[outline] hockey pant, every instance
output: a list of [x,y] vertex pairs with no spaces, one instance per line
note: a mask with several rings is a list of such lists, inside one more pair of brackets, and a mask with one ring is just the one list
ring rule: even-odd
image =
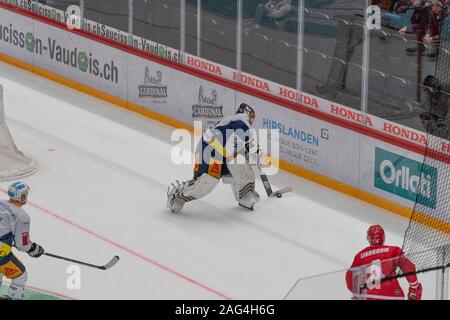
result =
[[7,278],[12,280],[8,292],[8,296],[14,300],[19,300],[23,299],[25,289],[25,285],[27,280],[27,272],[24,265],[20,260],[16,258],[14,254],[10,253],[7,257],[0,259],[0,286],[4,276]]

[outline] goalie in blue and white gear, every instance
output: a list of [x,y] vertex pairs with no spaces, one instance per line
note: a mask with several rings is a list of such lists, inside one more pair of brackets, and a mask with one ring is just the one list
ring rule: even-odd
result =
[[261,160],[255,132],[251,127],[256,115],[254,110],[249,105],[242,103],[234,115],[225,118],[213,127],[204,132],[195,154],[194,179],[169,185],[167,207],[174,213],[180,212],[185,203],[204,197],[212,191],[221,179],[226,184],[230,184],[237,202],[241,206],[251,210],[260,199],[259,195],[255,190],[255,174],[253,169],[255,166],[260,168]]

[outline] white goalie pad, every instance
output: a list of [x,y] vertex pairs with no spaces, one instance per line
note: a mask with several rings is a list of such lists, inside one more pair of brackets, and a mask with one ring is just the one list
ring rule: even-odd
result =
[[205,173],[196,179],[194,179],[184,182],[176,184],[172,184],[172,190],[169,186],[168,195],[168,199],[167,206],[173,213],[180,212],[186,202],[189,202],[203,197],[210,193],[216,186],[218,184],[219,180]]
[[252,166],[241,161],[237,161],[236,163],[231,163],[227,165],[229,170],[231,174],[232,180],[228,177],[226,177],[227,181],[226,183],[230,183],[236,200],[240,205],[249,209],[253,209],[254,205],[261,199],[255,190],[255,175]]

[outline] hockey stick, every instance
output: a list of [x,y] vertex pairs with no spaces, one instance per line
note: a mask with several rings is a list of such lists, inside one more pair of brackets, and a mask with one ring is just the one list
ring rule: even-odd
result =
[[108,263],[102,266],[99,266],[84,262],[65,257],[60,256],[49,253],[43,253],[46,255],[54,258],[71,262],[90,267],[102,270],[106,270],[111,268],[112,267],[118,262],[120,258],[118,256],[114,256]]
[[274,197],[281,198],[283,194],[287,193],[292,192],[292,186],[289,186],[278,190],[274,192],[273,192],[269,181],[267,175],[261,172],[260,175],[264,187],[269,198]]

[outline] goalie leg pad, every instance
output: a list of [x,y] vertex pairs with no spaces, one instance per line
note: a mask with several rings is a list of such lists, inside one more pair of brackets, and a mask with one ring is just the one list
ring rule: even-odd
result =
[[255,176],[254,172],[252,168],[249,164],[228,164],[228,169],[231,174],[233,179],[231,185],[234,195],[236,200],[240,205],[249,209],[253,209],[253,207],[260,199],[259,195],[255,190]]
[[260,200],[259,194],[255,191],[254,190],[247,192],[240,198],[238,202],[240,206],[244,207],[248,209],[253,210],[254,205]]
[[173,185],[172,191],[169,188],[168,197],[168,201],[167,205],[170,210],[175,213],[181,211],[181,210],[186,202],[189,202],[203,197],[210,193],[215,187],[218,184],[219,180],[207,174],[203,174],[199,177],[182,183],[178,183],[178,185]]
[[217,179],[208,174],[204,174],[196,179],[190,180],[187,184],[182,194],[185,197],[197,199],[204,197],[208,194],[215,188],[219,181],[219,179]]

